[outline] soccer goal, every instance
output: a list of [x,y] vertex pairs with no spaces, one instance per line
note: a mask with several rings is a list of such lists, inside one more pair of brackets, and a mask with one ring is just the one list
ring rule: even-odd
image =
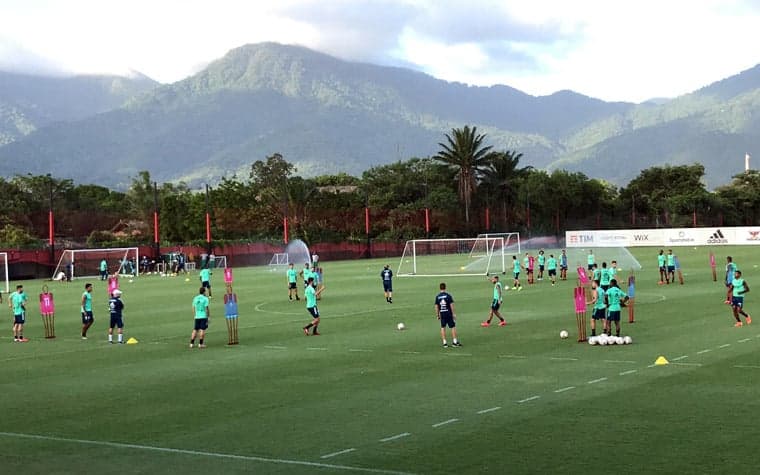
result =
[[438,239],[423,239],[407,241],[399,265],[397,275],[402,276],[452,276],[485,275],[506,272],[506,261],[505,242],[503,237],[484,238]]
[[0,252],[0,260],[2,264],[4,270],[5,284],[5,293],[8,294],[10,293],[9,270],[8,261],[8,256],[7,252]]
[[107,266],[107,273],[112,274],[124,274],[137,276],[139,272],[139,249],[135,246],[125,248],[97,249],[82,249],[64,250],[53,273],[53,278],[62,271],[72,278],[96,277],[100,275],[100,264],[105,259]]
[[288,253],[275,253],[272,257],[268,265],[269,265],[272,270],[282,266],[288,266],[290,262]]

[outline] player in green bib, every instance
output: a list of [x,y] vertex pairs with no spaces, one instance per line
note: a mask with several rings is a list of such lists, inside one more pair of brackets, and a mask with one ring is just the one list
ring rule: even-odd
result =
[[749,291],[749,287],[745,280],[742,277],[742,273],[740,270],[736,270],[734,279],[732,281],[729,290],[732,294],[732,299],[731,303],[734,317],[736,321],[735,326],[740,328],[742,324],[739,314],[743,315],[747,324],[751,324],[752,320],[750,316],[745,312],[743,307],[744,301],[744,295]]
[[317,304],[317,299],[320,295],[323,289],[321,288],[317,290],[314,285],[314,278],[310,276],[306,282],[305,294],[306,304],[306,308],[312,318],[311,322],[303,328],[304,333],[307,337],[309,334],[309,329],[312,329],[312,335],[315,336],[321,335],[318,331],[318,326],[320,322],[320,316]]
[[551,280],[552,286],[554,286],[556,282],[557,260],[551,253],[547,260],[546,265],[549,276]]
[[539,271],[537,280],[542,281],[543,279],[543,274],[545,269],[546,259],[545,254],[543,249],[540,249],[538,255],[537,260]]
[[191,334],[190,348],[194,347],[196,337],[200,338],[198,348],[205,348],[206,346],[204,342],[205,335],[208,325],[210,316],[209,305],[209,298],[205,295],[206,291],[206,287],[199,287],[199,293],[193,299],[192,304],[192,308],[194,320],[194,328]]
[[14,315],[13,334],[14,332],[14,342],[28,342],[29,340],[23,337],[23,327],[25,323],[25,315],[27,298],[22,285],[17,285],[16,292],[10,295],[9,303]]
[[593,253],[593,250],[589,250],[589,254],[587,256],[587,270],[591,271],[594,269],[595,261],[595,257]]
[[290,263],[287,271],[288,291],[289,300],[291,300],[292,302],[294,295],[296,300],[300,300],[297,290],[297,272],[294,268],[294,264]]
[[94,321],[92,302],[92,292],[93,288],[91,283],[85,283],[85,291],[82,295],[81,300],[81,307],[82,327],[81,338],[86,341],[87,338],[87,330],[93,325]]
[[199,271],[201,286],[207,289],[209,299],[211,296],[211,288],[210,279],[212,273],[208,267],[204,267]]
[[500,307],[503,301],[502,291],[503,293],[502,285],[497,274],[490,279],[493,286],[493,297],[489,313],[487,320],[481,323],[482,327],[489,327],[493,317],[496,316],[500,321],[498,326],[505,326],[506,322],[499,312]]
[[[610,270],[607,267],[607,262],[602,262],[602,268],[599,273],[599,279],[600,287],[606,292],[609,288],[612,277]],[[595,273],[596,275],[596,270]]]
[[[306,263],[305,262],[304,267],[300,272],[300,276],[301,275],[304,281],[304,284],[305,288],[311,285],[313,286],[314,279],[313,278],[314,276],[309,264],[310,263]],[[312,278],[312,284],[309,284],[309,279]]]
[[659,285],[665,284],[668,279],[666,265],[666,258],[662,249],[661,249],[657,257],[658,263],[658,267],[660,275],[660,278],[658,282]]
[[611,280],[609,289],[605,293],[608,305],[608,313],[605,330],[608,335],[611,335],[611,322],[615,322],[616,330],[616,336],[620,336],[620,323],[621,303],[628,302],[628,297],[618,286],[617,280]]
[[513,255],[513,285],[514,289],[518,290],[522,290],[519,278],[520,273],[521,269],[521,264],[517,257]]
[[601,278],[601,271],[598,267],[597,264],[592,264],[592,280],[597,280],[598,282]]
[[675,257],[673,253],[672,249],[670,249],[666,257],[667,268],[667,272],[668,284],[675,281]]

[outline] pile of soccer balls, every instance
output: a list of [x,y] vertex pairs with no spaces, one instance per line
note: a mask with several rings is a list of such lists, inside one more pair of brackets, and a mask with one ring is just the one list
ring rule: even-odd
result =
[[592,345],[606,346],[607,345],[626,345],[634,343],[630,336],[621,337],[617,336],[613,336],[605,334],[602,334],[597,336],[593,336],[588,339],[589,344]]

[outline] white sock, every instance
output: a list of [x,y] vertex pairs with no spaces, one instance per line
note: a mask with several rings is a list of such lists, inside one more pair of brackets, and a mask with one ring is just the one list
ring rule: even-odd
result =
[[444,338],[443,340],[443,344],[446,345],[447,343],[447,342]]
[[454,338],[456,339],[453,339],[453,343],[456,344],[458,343],[458,339]]
[[108,337],[108,341],[111,342],[113,341],[112,334],[109,334]]
[[118,341],[121,342],[123,341],[123,334],[118,334]]

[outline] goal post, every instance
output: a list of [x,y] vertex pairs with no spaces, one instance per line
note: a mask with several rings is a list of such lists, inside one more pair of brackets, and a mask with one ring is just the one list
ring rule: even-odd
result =
[[402,276],[427,276],[434,277],[480,275],[486,275],[506,272],[504,237],[489,237],[488,239],[480,238],[440,239],[420,239],[407,241],[399,264],[397,275]]
[[127,247],[125,248],[95,249],[70,249],[64,250],[53,273],[52,278],[56,277],[61,271],[73,278],[96,277],[100,275],[100,265],[102,260],[106,261],[108,274],[115,274],[139,275],[139,247]]
[[282,266],[288,266],[290,262],[288,253],[274,253],[268,265],[273,268],[276,268]]
[[472,249],[471,254],[481,252],[487,245],[490,239],[497,238],[502,238],[503,242],[504,254],[508,256],[521,254],[521,249],[520,232],[506,232],[504,233],[484,233],[478,235]]

